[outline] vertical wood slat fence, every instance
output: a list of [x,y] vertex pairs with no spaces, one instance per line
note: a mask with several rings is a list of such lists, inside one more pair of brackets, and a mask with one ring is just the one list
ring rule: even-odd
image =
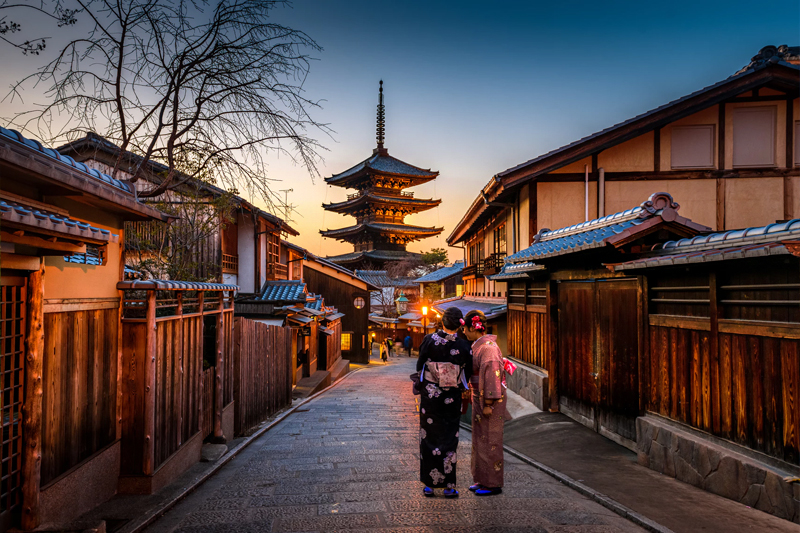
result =
[[235,433],[239,435],[246,434],[271,415],[292,403],[292,368],[291,359],[292,329],[269,325],[237,316],[234,320],[235,342],[233,351],[234,371],[233,370],[235,405]]
[[[123,304],[123,345],[122,349],[123,397],[123,412],[121,472],[125,475],[151,475],[200,430],[221,438],[221,414],[227,395],[232,398],[232,385],[227,386],[226,369],[231,368],[232,330],[225,328],[232,326],[233,304],[223,293],[229,289],[209,284],[184,284],[180,282],[122,282],[117,286],[127,292]],[[145,299],[136,299],[130,291],[144,290]],[[157,294],[167,290],[172,297],[157,299]],[[199,288],[194,298],[186,297]],[[209,369],[204,372],[204,356]]]

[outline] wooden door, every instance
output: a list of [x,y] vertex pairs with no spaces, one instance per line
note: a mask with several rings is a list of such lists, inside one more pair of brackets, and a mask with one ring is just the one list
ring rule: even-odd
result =
[[597,326],[596,361],[597,400],[596,407],[597,416],[596,427],[635,442],[635,419],[639,412],[638,361],[639,348],[638,323],[638,280],[624,280],[603,280],[595,283],[597,303],[596,322]]
[[559,365],[559,386],[560,402],[564,411],[585,423],[593,420],[593,409],[596,402],[595,338],[594,311],[596,306],[595,281],[580,282],[561,282],[558,287]]
[[2,387],[0,395],[0,428],[2,439],[0,457],[0,531],[7,531],[13,524],[12,518],[18,514],[21,503],[22,429],[22,415],[24,372],[26,317],[26,279],[21,277],[2,277],[0,282],[0,378]]
[[565,281],[558,285],[558,363],[559,403],[565,413],[604,434],[621,436],[631,441],[635,440],[635,419],[638,414],[638,299],[637,280],[630,279],[614,280]]

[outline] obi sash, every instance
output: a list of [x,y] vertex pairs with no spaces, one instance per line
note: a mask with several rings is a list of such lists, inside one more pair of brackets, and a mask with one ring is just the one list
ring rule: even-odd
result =
[[456,387],[460,382],[462,385],[464,380],[460,366],[452,363],[442,362],[432,362],[428,361],[425,366],[424,376],[427,381],[434,383],[443,388]]

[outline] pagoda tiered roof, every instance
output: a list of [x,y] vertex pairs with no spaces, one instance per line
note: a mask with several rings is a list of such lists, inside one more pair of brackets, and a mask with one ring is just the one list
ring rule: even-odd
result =
[[417,236],[411,239],[413,240],[436,235],[442,232],[443,228],[413,226],[404,224],[397,224],[374,222],[364,222],[352,226],[331,230],[324,230],[320,233],[326,237],[336,238],[342,240],[348,240],[349,237],[353,237],[364,233],[401,235]]
[[386,149],[381,148],[376,150],[370,157],[341,173],[325,178],[325,182],[335,186],[358,188],[359,184],[369,180],[371,176],[377,175],[397,178],[401,178],[404,183],[404,187],[410,187],[424,183],[434,179],[438,176],[439,172],[428,169],[424,169],[411,165],[389,155]]
[[384,194],[380,190],[372,189],[363,192],[350,195],[346,201],[323,204],[322,207],[327,210],[342,213],[347,213],[370,205],[397,206],[404,208],[410,213],[415,213],[427,210],[437,206],[441,203],[441,199],[417,199],[413,197],[413,193],[389,194]]

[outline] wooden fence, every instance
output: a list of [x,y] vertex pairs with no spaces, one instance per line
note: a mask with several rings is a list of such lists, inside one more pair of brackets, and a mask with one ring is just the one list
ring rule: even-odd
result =
[[[150,282],[122,282],[118,288],[127,289],[123,302],[122,389],[122,429],[121,472],[125,475],[151,475],[192,437],[207,427],[209,416],[214,428],[209,432],[221,438],[221,418],[226,396],[232,397],[233,385],[225,375],[226,369],[232,368],[230,349],[232,332],[226,324],[232,324],[233,305],[218,288],[207,299],[204,292],[172,289],[157,300],[157,290],[144,290],[144,300],[135,289]],[[204,356],[208,370],[204,371]]]
[[233,353],[234,368],[233,372],[235,404],[235,434],[240,435],[245,434],[274,413],[291,404],[292,398],[292,374],[291,361],[292,333],[290,328],[271,326],[241,317],[234,318],[235,338]]
[[116,440],[117,436],[117,358],[119,309],[112,308],[63,312],[49,312],[44,315],[45,358],[44,356],[41,483],[47,484]]
[[547,369],[550,361],[549,352],[549,346],[548,315],[543,311],[528,311],[509,309],[508,314],[508,334],[509,351],[511,356],[526,363]]

